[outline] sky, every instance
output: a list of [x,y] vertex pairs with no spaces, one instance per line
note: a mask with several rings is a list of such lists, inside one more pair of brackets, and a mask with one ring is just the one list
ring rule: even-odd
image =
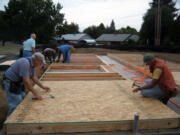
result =
[[[93,25],[97,26],[101,23],[102,23],[106,26],[110,26],[111,21],[114,20],[116,29],[120,29],[120,28],[129,26],[135,28],[139,31],[141,27],[141,25],[143,21],[143,17],[144,15],[150,7],[149,4],[153,0],[54,0],[52,1],[56,4],[59,2],[63,7],[61,11],[61,13],[65,13],[65,18],[68,22],[69,23],[73,22],[79,25],[80,31],[82,31],[86,28]],[[8,0],[0,0],[0,10],[4,10],[4,5],[8,5],[6,4],[10,1]],[[177,1],[176,7],[180,10],[180,0],[174,0]]]

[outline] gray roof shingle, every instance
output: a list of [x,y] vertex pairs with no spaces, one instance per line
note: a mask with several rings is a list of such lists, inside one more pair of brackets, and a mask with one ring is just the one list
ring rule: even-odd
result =
[[139,40],[139,36],[137,35],[132,35],[128,38],[135,41],[138,41]]
[[90,37],[88,39],[91,39],[91,37],[88,36],[90,35],[83,33],[79,34],[66,34],[61,36],[61,39],[69,40],[73,40],[77,41],[82,39],[83,37]]
[[102,35],[95,40],[98,41],[118,41],[116,42],[120,41],[121,42],[126,40],[131,34],[104,34]]

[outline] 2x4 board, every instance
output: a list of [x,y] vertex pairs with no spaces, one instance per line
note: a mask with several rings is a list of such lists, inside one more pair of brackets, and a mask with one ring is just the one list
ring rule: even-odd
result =
[[53,65],[49,67],[49,68],[44,75],[43,75],[41,80],[44,81],[58,81],[75,80],[73,81],[82,80],[125,80],[125,78],[121,75],[118,73],[116,73],[111,70],[110,70],[106,67],[102,65],[97,66],[91,65],[85,66],[87,65],[81,65],[77,66],[77,65],[55,66]]

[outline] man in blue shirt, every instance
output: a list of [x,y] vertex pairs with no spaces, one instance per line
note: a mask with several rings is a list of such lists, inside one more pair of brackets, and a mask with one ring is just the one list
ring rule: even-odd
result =
[[31,34],[31,38],[30,38],[27,40],[23,42],[23,57],[29,57],[33,55],[33,53],[37,52],[35,51],[35,47],[36,41],[35,43],[36,37],[36,35],[35,34]]
[[75,50],[73,46],[68,44],[67,40],[66,42],[65,40],[65,45],[62,45],[58,47],[58,58],[57,62],[59,62],[60,61],[61,53],[63,54],[63,63],[67,63],[65,62],[70,63],[71,62],[70,58],[71,60],[71,50],[73,52]]
[[15,108],[19,105],[24,98],[25,96],[25,89],[24,85],[30,90],[37,99],[41,100],[43,98],[38,93],[33,87],[32,82],[31,84],[30,77],[33,81],[33,82],[43,89],[48,91],[51,89],[48,87],[43,85],[38,79],[35,74],[35,72],[34,68],[40,66],[41,66],[41,64],[45,62],[44,56],[40,53],[38,52],[34,54],[33,55],[32,57],[22,58],[18,59],[13,65],[6,70],[3,76],[3,86],[5,90],[7,103],[8,103],[9,109],[8,116],[12,113]]

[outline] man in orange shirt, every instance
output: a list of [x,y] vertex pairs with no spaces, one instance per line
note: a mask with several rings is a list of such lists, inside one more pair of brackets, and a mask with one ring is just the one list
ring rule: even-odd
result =
[[165,104],[167,104],[168,100],[173,96],[177,94],[176,88],[176,84],[172,74],[165,63],[164,62],[160,60],[155,58],[153,55],[148,54],[144,56],[143,60],[144,64],[148,65],[151,73],[152,73],[152,79],[150,79],[146,80],[146,82],[144,86],[140,87],[134,89],[133,92],[141,91],[141,94],[146,97],[159,99],[159,100]]

